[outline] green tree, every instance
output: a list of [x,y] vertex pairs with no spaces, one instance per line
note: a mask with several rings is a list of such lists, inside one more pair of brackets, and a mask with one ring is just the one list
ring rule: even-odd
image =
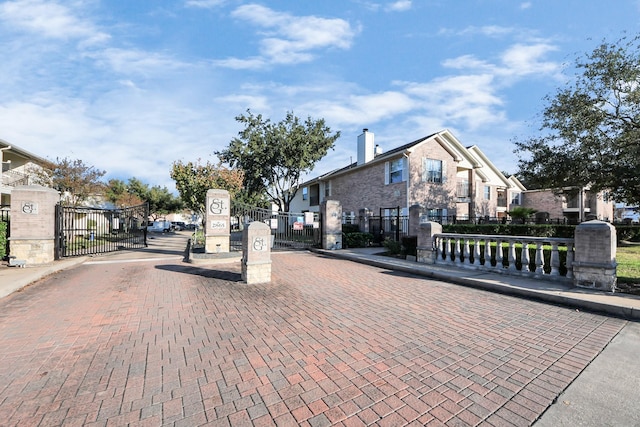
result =
[[545,100],[548,104],[542,114],[541,135],[522,141],[515,141],[519,170],[518,175],[528,188],[545,188],[590,187],[595,191],[607,190],[614,200],[636,205],[640,204],[640,104],[640,48],[637,37],[631,40],[624,38],[615,43],[604,42],[592,52],[576,60],[577,73],[573,82]]
[[204,218],[205,212],[206,194],[209,189],[223,189],[228,190],[232,199],[242,190],[243,178],[243,173],[238,170],[228,169],[220,164],[216,165],[207,162],[203,164],[199,161],[183,163],[182,161],[175,161],[172,166],[171,177],[176,183],[176,187],[186,207]]
[[91,196],[95,196],[103,193],[104,185],[100,180],[106,172],[95,168],[94,166],[86,165],[82,160],[78,159],[72,160],[68,158],[57,158],[56,161],[52,161],[44,168],[39,168],[35,170],[37,183],[53,188],[62,193],[62,203],[73,206],[77,206],[88,200]]
[[242,123],[245,127],[226,149],[215,153],[222,161],[233,167],[241,169],[244,173],[244,186],[249,195],[264,194],[283,211],[288,212],[290,203],[298,190],[302,174],[311,171],[317,162],[327,154],[328,150],[333,148],[340,132],[333,134],[323,119],[314,120],[309,117],[304,123],[291,112],[287,113],[285,119],[277,123],[273,123],[268,119],[263,119],[262,115],[254,115],[247,109],[247,114],[236,117],[236,121]]
[[141,200],[149,204],[149,215],[154,220],[164,217],[168,214],[178,212],[184,208],[184,204],[180,198],[175,196],[165,187],[155,186],[151,187],[147,184],[134,177],[128,180],[127,185],[129,193],[136,196]]
[[136,206],[144,203],[144,200],[129,190],[129,186],[124,181],[117,179],[112,179],[108,181],[105,190],[105,198],[118,207]]
[[537,212],[538,212],[536,209],[517,206],[518,207],[515,207],[511,210],[506,213],[511,216],[514,219],[518,219],[522,221],[524,223],[526,219]]

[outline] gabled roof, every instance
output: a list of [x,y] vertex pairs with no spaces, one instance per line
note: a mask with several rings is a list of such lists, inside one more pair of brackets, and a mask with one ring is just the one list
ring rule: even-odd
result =
[[[467,148],[474,155],[480,160],[482,164],[497,176],[500,181],[502,181],[507,188],[512,188],[516,182],[511,181],[494,165],[482,151],[478,146],[474,145]],[[484,173],[478,170],[478,175],[482,178],[484,182],[490,181],[489,177]]]
[[301,185],[313,184],[317,182],[325,181],[333,177],[377,163],[389,160],[403,153],[409,154],[418,146],[430,140],[434,140],[438,143],[453,157],[455,161],[461,163],[470,168],[478,168],[482,167],[482,163],[460,143],[450,131],[446,129],[439,132],[431,134],[390,150],[378,155],[372,160],[364,164],[358,165],[357,161],[342,168],[336,169],[317,177],[303,183]]
[[514,184],[514,187],[522,191],[527,191],[526,187],[519,181],[515,175],[510,175],[512,176],[508,177],[508,180]]
[[0,149],[8,149],[4,152],[9,152],[17,156],[25,158],[35,163],[42,165],[51,163],[45,159],[19,147],[18,148],[15,144],[11,144],[4,140],[0,139]]

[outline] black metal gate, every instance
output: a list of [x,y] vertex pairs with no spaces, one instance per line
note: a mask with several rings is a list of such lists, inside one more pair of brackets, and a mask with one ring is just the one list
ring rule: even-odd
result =
[[[386,238],[391,239],[399,242],[403,236],[408,235],[409,225],[409,217],[400,215],[400,207],[394,207],[392,208],[380,208],[380,216],[372,216],[368,218],[369,224],[369,231],[374,237],[374,243],[381,244]],[[383,215],[384,210],[389,211],[390,215]]]
[[231,213],[231,227],[230,250],[242,251],[242,230],[253,221],[261,221],[270,226],[272,237],[272,250],[299,250],[321,246],[321,239],[319,213],[315,212],[294,213],[280,212],[262,208],[233,205]]
[[96,208],[64,206],[60,204],[56,206],[56,257],[59,258],[112,252],[124,249],[132,249],[144,247],[146,243],[146,231],[145,222],[148,216],[148,204],[118,209],[100,209]]

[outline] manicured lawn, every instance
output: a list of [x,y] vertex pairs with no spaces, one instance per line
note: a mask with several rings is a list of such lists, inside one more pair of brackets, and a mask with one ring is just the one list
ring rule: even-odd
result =
[[616,260],[618,264],[617,269],[618,282],[633,283],[640,286],[640,244],[635,245],[619,245],[617,250]]

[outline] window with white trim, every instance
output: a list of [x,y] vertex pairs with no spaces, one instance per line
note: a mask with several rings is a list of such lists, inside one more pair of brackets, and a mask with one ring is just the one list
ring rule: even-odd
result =
[[389,162],[385,162],[385,185],[407,181],[408,179],[408,162],[406,158],[403,157]]
[[491,198],[491,186],[484,185],[484,200],[490,200]]
[[404,165],[403,158],[399,158],[390,162],[389,173],[389,183],[395,183],[403,181],[403,175]]
[[423,169],[422,182],[441,183],[445,182],[446,177],[445,166],[445,162],[441,160],[425,158],[423,158]]
[[324,196],[325,194],[325,198],[330,197],[331,197],[331,181],[327,181],[326,183],[325,181],[325,185],[324,187],[325,191]]
[[303,187],[302,190],[302,199],[304,200],[308,200],[308,187]]

